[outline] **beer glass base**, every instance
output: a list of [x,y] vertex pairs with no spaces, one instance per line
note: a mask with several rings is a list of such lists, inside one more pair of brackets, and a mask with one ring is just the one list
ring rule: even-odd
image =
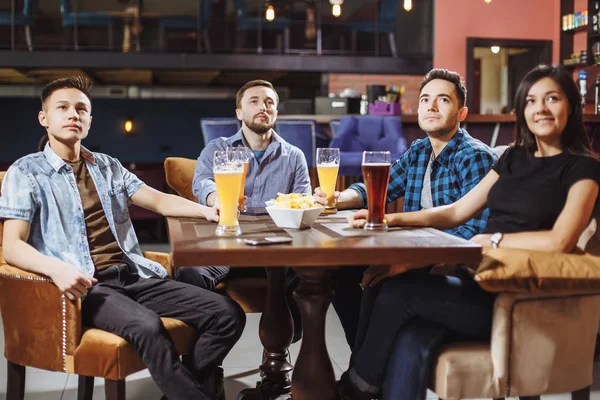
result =
[[238,226],[218,226],[216,229],[216,235],[219,236],[239,236],[243,233],[242,232],[241,228]]
[[386,232],[388,231],[388,227],[386,223],[366,223],[364,226],[364,230],[367,231],[373,231]]
[[338,211],[336,206],[331,207],[327,207],[327,205],[322,212],[322,214],[328,215],[332,214],[336,214]]

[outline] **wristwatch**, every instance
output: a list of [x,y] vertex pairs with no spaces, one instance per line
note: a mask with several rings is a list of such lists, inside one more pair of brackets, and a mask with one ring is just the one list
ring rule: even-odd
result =
[[490,239],[492,248],[498,248],[499,246],[499,244],[503,238],[503,233],[497,232],[490,237]]

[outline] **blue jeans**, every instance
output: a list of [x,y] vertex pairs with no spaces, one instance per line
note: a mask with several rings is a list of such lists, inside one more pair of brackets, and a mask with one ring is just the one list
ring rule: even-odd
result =
[[383,391],[384,399],[403,399],[426,400],[427,390],[430,380],[430,375],[442,345],[450,340],[453,336],[449,329],[435,322],[417,317],[408,322],[396,338],[389,362],[385,379],[383,385]]
[[[351,365],[347,375],[353,385],[362,391],[375,394],[380,392],[397,338],[417,318],[436,323],[465,338],[490,339],[494,296],[484,291],[473,281],[449,276],[431,274],[426,270],[415,270],[385,280],[374,288],[366,288],[363,294],[356,341],[351,360]],[[400,397],[413,399],[419,397]]]

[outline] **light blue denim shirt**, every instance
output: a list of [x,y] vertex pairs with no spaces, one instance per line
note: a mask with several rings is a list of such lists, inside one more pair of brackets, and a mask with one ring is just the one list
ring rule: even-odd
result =
[[[59,259],[76,267],[90,275],[94,274],[95,269],[90,253],[82,203],[72,168],[59,157],[47,143],[44,151],[28,155],[16,161],[8,170],[2,182],[2,194],[0,198],[0,218],[25,220],[30,223],[30,232],[27,242],[42,254]],[[168,273],[161,265],[143,257],[129,214],[128,200],[144,183],[122,166],[118,160],[104,154],[93,153],[82,147],[81,155],[94,182],[111,230],[129,265],[135,266],[142,277],[167,277]]]
[[[265,201],[277,198],[277,193],[294,193],[311,194],[311,185],[307,162],[301,150],[287,142],[272,130],[272,139],[259,163],[254,156],[250,159],[244,190],[247,197],[246,206],[251,207],[265,207]],[[227,138],[218,138],[208,143],[199,156],[192,184],[193,193],[201,204],[206,205],[206,199],[209,194],[216,191],[213,172],[213,159],[215,151],[222,151],[229,147],[248,146],[240,129],[234,136]]]

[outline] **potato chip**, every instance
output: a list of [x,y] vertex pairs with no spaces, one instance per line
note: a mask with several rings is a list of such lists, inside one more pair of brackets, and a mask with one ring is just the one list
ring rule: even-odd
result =
[[302,209],[306,209],[316,207],[313,197],[310,195],[305,195],[297,193],[286,194],[278,193],[278,197],[274,200],[275,202],[275,207],[280,208]]

